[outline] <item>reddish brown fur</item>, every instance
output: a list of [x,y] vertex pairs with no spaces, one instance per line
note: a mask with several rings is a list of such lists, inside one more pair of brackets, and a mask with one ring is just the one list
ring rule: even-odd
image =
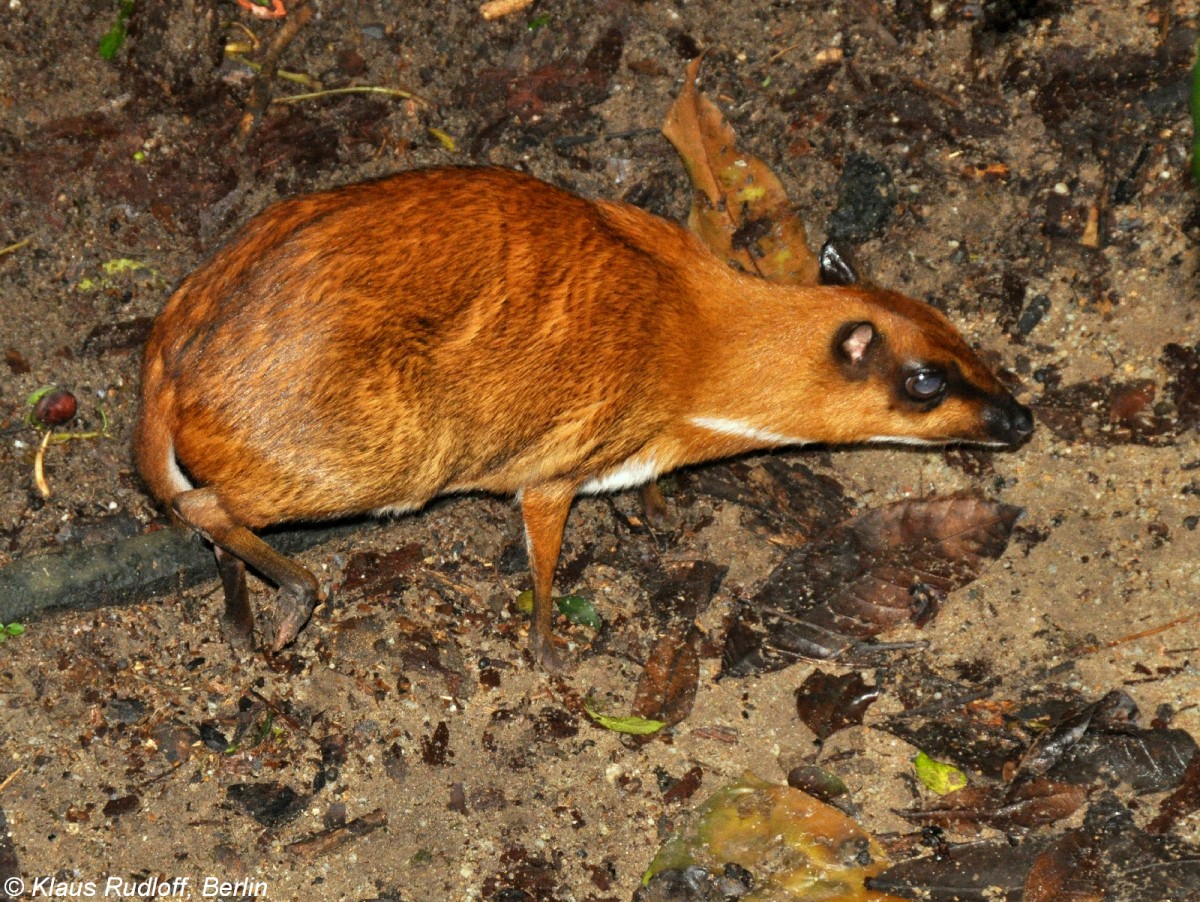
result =
[[[879,437],[991,441],[982,416],[989,404],[1013,402],[940,313],[899,294],[856,288],[783,288],[734,272],[710,254],[686,230],[627,205],[589,201],[504,169],[420,171],[280,203],[256,218],[175,292],[152,329],[143,370],[143,413],[136,440],[139,466],[153,493],[216,542],[263,571],[277,564],[243,528],[421,505],[437,494],[474,489],[523,495],[537,588],[539,652],[549,659],[549,587],[566,510],[578,488],[635,460],[654,473],[786,441],[857,442]],[[917,360],[952,365],[976,391],[924,413],[896,401],[895,367]],[[870,372],[849,379],[834,358],[833,337],[840,324],[871,321],[881,339]],[[696,419],[746,424],[741,435],[697,424]],[[172,451],[193,485],[208,488],[190,493],[171,468]]]

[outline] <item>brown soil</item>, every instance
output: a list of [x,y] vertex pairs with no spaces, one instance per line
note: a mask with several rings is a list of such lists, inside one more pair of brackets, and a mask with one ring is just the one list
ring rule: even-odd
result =
[[[278,198],[412,167],[481,162],[516,167],[593,197],[619,197],[681,220],[691,195],[675,152],[657,132],[694,52],[708,50],[701,82],[749,147],[774,166],[818,239],[824,236],[846,162],[861,153],[890,170],[897,202],[857,249],[878,282],[942,304],[976,344],[990,350],[1045,419],[1029,444],[1010,454],[925,453],[879,448],[786,454],[839,481],[861,507],[973,487],[1026,509],[1025,536],[925,629],[889,637],[929,643],[910,655],[935,674],[972,662],[1019,691],[1034,681],[1058,682],[1091,697],[1125,686],[1148,715],[1168,705],[1177,726],[1200,738],[1197,622],[1107,645],[1193,613],[1200,588],[1200,451],[1196,360],[1200,218],[1186,174],[1190,139],[1186,94],[1198,19],[1192,0],[948,3],[896,0],[823,3],[545,0],[512,17],[485,23],[473,2],[322,2],[280,63],[330,86],[401,85],[422,99],[359,95],[272,106],[246,152],[232,150],[252,71],[232,60],[210,79],[204,49],[277,31],[228,2],[205,25],[187,1],[107,63],[95,51],[117,5],[5,0],[0,77],[0,246],[27,242],[0,257],[0,436],[0,562],[137,533],[160,520],[130,464],[139,353],[149,322],[174,284],[254,213]],[[109,876],[262,880],[271,899],[629,899],[665,832],[688,807],[748,769],[774,782],[819,751],[796,715],[793,693],[812,666],[716,682],[726,617],[759,586],[785,552],[735,504],[705,494],[684,478],[673,499],[682,527],[664,538],[637,529],[635,497],[581,500],[569,521],[559,589],[591,598],[608,624],[597,642],[576,627],[568,674],[551,680],[528,663],[514,598],[525,587],[517,510],[507,499],[455,498],[305,553],[301,559],[339,592],[276,665],[221,643],[216,578],[194,593],[26,623],[27,633],[0,646],[0,779],[17,772],[0,793],[22,875],[102,882]],[[707,637],[694,712],[668,737],[634,748],[589,722],[578,703],[589,691],[613,710],[626,710],[657,627],[647,604],[656,581],[677,562],[707,559],[730,569],[700,621]],[[841,732],[820,752],[852,787],[870,831],[909,830],[891,811],[910,802],[909,747],[866,726]],[[107,412],[112,438],[52,446],[47,456],[52,500],[38,499],[29,475],[36,434],[22,425],[27,395],[50,382],[76,392],[85,430]],[[322,854],[288,847],[327,825],[382,809],[388,824]],[[691,801],[664,801],[662,787],[698,765],[704,781]],[[248,783],[288,787],[256,805],[230,787]],[[235,735],[240,717],[251,728],[232,755],[211,750]],[[1020,316],[1039,294],[1050,302],[1042,320]],[[142,268],[105,273],[105,262],[133,259]],[[885,695],[868,718],[899,708]]]

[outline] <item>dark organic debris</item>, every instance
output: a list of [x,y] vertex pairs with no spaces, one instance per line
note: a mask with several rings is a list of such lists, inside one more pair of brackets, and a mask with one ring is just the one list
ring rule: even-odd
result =
[[205,722],[200,725],[199,736],[205,746],[215,752],[224,753],[232,746],[229,740],[218,726],[211,722]]
[[101,323],[94,327],[84,339],[80,347],[80,354],[85,357],[92,356],[98,357],[110,353],[126,353],[138,350],[144,345],[149,335],[153,321],[150,316],[139,316],[131,319]]
[[1147,826],[1148,833],[1165,834],[1180,820],[1200,810],[1200,754],[1193,754],[1178,787],[1160,803],[1159,813]]
[[651,607],[660,620],[669,623],[675,620],[691,621],[705,611],[723,579],[728,568],[710,561],[699,560],[685,563],[672,569],[664,583],[660,585],[651,598]]
[[1051,777],[1087,783],[1098,781],[1124,783],[1140,794],[1173,790],[1180,784],[1189,763],[1196,758],[1196,742],[1187,731],[1176,729],[1139,729],[1135,730],[1104,730],[1086,733],[1065,752],[1060,761],[1046,772]]
[[835,774],[816,765],[800,765],[787,772],[787,784],[825,803],[836,807],[852,817],[856,815],[849,793],[849,787]]
[[891,217],[896,200],[892,175],[886,165],[865,154],[853,153],[847,159],[838,186],[839,195],[837,207],[831,215],[827,224],[828,237],[833,240],[860,243],[881,235]]
[[226,798],[265,827],[272,828],[280,826],[293,820],[303,813],[309,800],[308,796],[299,794],[284,784],[273,782],[266,783],[238,783],[230,785],[226,791]]
[[22,375],[31,372],[32,366],[24,356],[16,349],[10,348],[5,350],[5,361],[9,368],[11,373],[15,375]]
[[140,807],[140,799],[137,794],[132,793],[128,795],[111,799],[104,805],[102,811],[105,816],[111,818],[116,818],[135,811]]
[[491,875],[482,882],[482,897],[488,900],[522,902],[539,902],[563,898],[560,885],[561,871],[556,860],[529,851],[522,845],[513,845],[506,848],[500,858],[502,869],[500,873]]
[[[204,729],[199,733],[188,725],[173,718],[160,724],[152,731],[152,737],[159,750],[170,764],[184,763],[191,758],[194,744],[204,738]],[[225,751],[223,746],[219,751]],[[205,738],[205,745],[209,744]]]
[[1083,827],[1053,838],[1036,836],[1014,843],[1010,838],[942,847],[936,855],[899,862],[867,882],[873,888],[907,898],[952,902],[956,900],[1010,900],[1014,902],[1061,902],[1065,900],[1120,902],[1195,898],[1200,889],[1200,848],[1171,837],[1153,836],[1137,828],[1129,811],[1110,796],[1102,795],[1090,808]]
[[509,67],[490,67],[471,72],[459,92],[463,106],[485,113],[490,121],[497,116],[512,117],[523,123],[545,123],[538,128],[577,123],[591,107],[604,101],[609,95],[611,80],[618,70],[624,48],[624,33],[615,27],[604,31],[582,59],[577,51],[567,53],[528,72]]
[[380,553],[369,551],[355,553],[348,561],[344,569],[342,582],[338,589],[338,593],[351,597],[373,598],[380,597],[396,597],[408,587],[410,580],[408,575],[426,556],[425,550],[419,543],[413,542],[389,552]]
[[127,22],[128,44],[127,59],[121,67],[129,89],[140,98],[156,97],[191,113],[212,102],[223,89],[219,68],[223,56],[225,28],[217,0],[188,0],[180,4],[131,3],[132,10]]
[[1050,308],[1052,302],[1046,294],[1036,294],[1025,306],[1012,330],[1013,334],[1022,338],[1030,334],[1041,321]]
[[1138,794],[1171,790],[1180,784],[1190,761],[1197,756],[1197,744],[1186,731],[1164,727],[1145,729],[1136,726],[1139,716],[1135,702],[1123,691],[1112,691],[1096,702],[1075,708],[1037,736],[1020,760],[1018,770],[1020,774],[1047,777],[1083,784],[1105,781],[1126,783]]
[[12,834],[9,830],[6,816],[4,810],[0,806],[0,885],[13,878],[19,878],[21,873],[19,862],[16,852]]
[[677,780],[669,781],[669,785],[664,789],[662,797],[664,803],[681,802],[690,799],[699,787],[703,778],[703,770],[699,765],[695,765]]
[[867,685],[860,673],[852,672],[841,675],[831,675],[817,669],[810,674],[795,692],[797,711],[802,721],[822,740],[849,726],[860,725],[867,709],[880,695],[877,687]]
[[1046,848],[1048,841],[1041,837],[1033,837],[1016,844],[1004,839],[968,844],[947,846],[934,855],[894,863],[878,876],[868,879],[867,884],[870,888],[904,898],[927,900],[931,902],[983,902],[987,900],[1020,901],[1022,889],[1038,855]]
[[1170,375],[1163,391],[1173,402],[1177,419],[1177,429],[1179,433],[1191,430],[1200,430],[1200,342],[1190,347],[1173,343],[1164,346],[1161,360]]
[[449,758],[453,756],[453,752],[449,748],[449,729],[446,721],[440,721],[431,736],[423,737],[421,741],[422,759],[428,766],[446,766],[449,762]]
[[1155,402],[1158,392],[1156,384],[1149,380],[1118,382],[1107,376],[1091,381],[1047,390],[1038,401],[1038,419],[1062,439],[1101,446],[1128,444],[1156,446],[1172,442],[1178,435],[1180,422]]
[[697,865],[681,868],[666,869],[655,874],[647,884],[636,891],[632,902],[730,902],[746,895],[754,888],[754,879],[750,871],[733,863],[728,863],[720,872],[715,873],[704,867]]
[[747,507],[749,527],[773,543],[788,546],[801,546],[849,515],[855,505],[835,479],[816,473],[806,465],[772,455],[756,461],[736,461],[681,474],[680,481],[695,491]]

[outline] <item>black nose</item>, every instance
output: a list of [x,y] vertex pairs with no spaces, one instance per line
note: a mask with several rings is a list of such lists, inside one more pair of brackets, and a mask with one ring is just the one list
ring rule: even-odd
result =
[[1034,427],[1033,415],[1030,409],[1010,398],[993,404],[984,415],[987,431],[992,438],[1009,445],[1017,445],[1030,435]]

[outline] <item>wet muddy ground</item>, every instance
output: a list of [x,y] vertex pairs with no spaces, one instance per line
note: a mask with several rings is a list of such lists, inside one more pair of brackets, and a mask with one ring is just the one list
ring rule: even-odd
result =
[[[141,343],[171,287],[254,213],[278,198],[414,167],[473,162],[515,167],[592,197],[621,198],[673,219],[685,218],[691,192],[675,151],[657,132],[695,53],[708,52],[700,82],[750,148],[777,171],[817,241],[832,233],[852,242],[876,281],[939,304],[1011,379],[1040,422],[1031,442],[1013,453],[879,449],[793,451],[685,474],[665,484],[677,524],[666,532],[647,529],[634,495],[580,500],[569,521],[558,589],[589,598],[605,621],[600,632],[569,626],[571,669],[550,679],[529,663],[516,597],[527,586],[518,513],[509,499],[458,497],[317,546],[300,556],[337,595],[274,663],[221,642],[216,578],[170,596],[33,620],[0,647],[0,802],[11,836],[0,872],[81,882],[152,877],[260,881],[270,899],[629,899],[662,839],[694,804],[748,770],[777,783],[796,765],[816,759],[847,781],[870,832],[913,830],[893,812],[923,794],[910,777],[915,747],[871,726],[909,703],[886,690],[865,720],[816,745],[793,697],[813,664],[719,678],[727,629],[805,532],[780,513],[714,485],[763,485],[789,469],[832,480],[860,508],[971,489],[1027,511],[1002,557],[967,588],[949,595],[933,623],[885,637],[922,644],[864,669],[994,685],[1008,698],[1052,688],[1090,699],[1124,688],[1144,714],[1200,737],[1200,626],[1192,619],[1200,589],[1200,213],[1189,177],[1188,85],[1198,27],[1194,2],[767,2],[545,2],[489,23],[472,2],[323,2],[282,54],[276,95],[353,85],[397,87],[413,95],[355,94],[270,106],[245,149],[236,134],[258,62],[280,27],[228,3],[134,9],[128,42],[107,62],[96,47],[117,20],[118,4],[8,1],[0,15],[0,468],[0,563],[137,536],[163,521],[139,485],[129,453]],[[699,560],[723,575],[696,589],[700,671],[693,712],[666,736],[638,746],[592,723],[582,707],[586,695],[625,711],[662,623],[653,599],[681,568]],[[108,436],[52,445],[46,455],[49,501],[32,486],[36,432],[24,424],[27,396],[51,383],[79,397],[78,433],[107,428]],[[1116,788],[1140,821],[1156,814],[1161,796]],[[685,793],[668,790],[698,767],[700,780]],[[1183,839],[1200,840],[1194,818],[1177,826]],[[311,840],[347,822],[362,828]]]

